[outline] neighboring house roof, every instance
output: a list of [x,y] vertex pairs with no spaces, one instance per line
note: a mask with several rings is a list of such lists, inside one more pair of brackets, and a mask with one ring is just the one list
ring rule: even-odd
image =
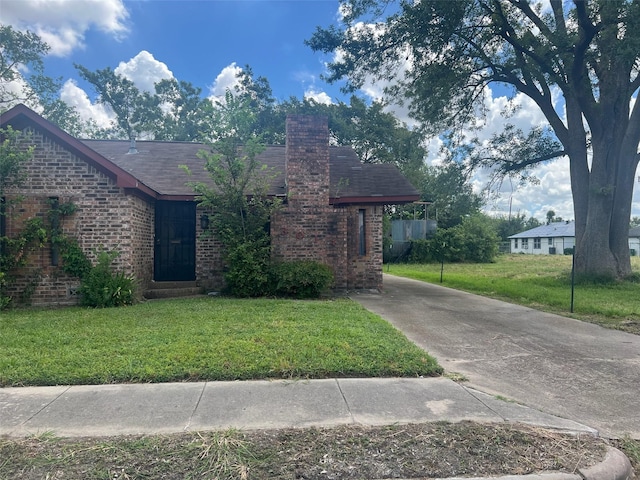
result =
[[[509,238],[532,238],[575,237],[575,224],[574,220],[569,222],[556,222],[534,228],[508,237]],[[640,237],[640,227],[636,227],[629,230],[629,237]]]
[[575,221],[566,222],[562,222],[554,222],[547,225],[543,225],[508,237],[509,238],[534,238],[543,237],[547,238],[562,237],[575,237]]
[[[197,156],[199,151],[208,148],[206,144],[185,142],[139,141],[135,144],[138,152],[129,154],[130,142],[118,140],[79,140],[71,136],[24,105],[19,105],[2,114],[0,126],[11,124],[18,130],[30,126],[52,137],[66,148],[114,180],[118,186],[137,190],[149,196],[171,200],[186,200],[194,197],[194,193],[188,182],[209,182],[209,176],[204,170],[204,161]],[[331,146],[329,150],[330,158],[330,202],[335,205],[360,203],[381,204],[399,204],[419,200],[419,193],[393,164],[362,164],[352,147],[337,147]],[[273,175],[269,190],[269,195],[286,195],[284,178],[285,160],[285,146],[269,146],[257,157]],[[186,165],[193,174],[189,176],[179,165]]]

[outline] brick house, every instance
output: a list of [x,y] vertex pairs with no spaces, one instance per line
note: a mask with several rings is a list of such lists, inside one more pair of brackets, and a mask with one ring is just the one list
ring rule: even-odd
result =
[[[46,215],[51,201],[72,202],[79,209],[62,221],[64,234],[76,238],[87,255],[101,248],[120,251],[116,266],[136,278],[142,292],[151,292],[167,284],[208,291],[221,288],[223,267],[219,245],[214,237],[202,235],[206,216],[199,208],[188,181],[209,179],[197,152],[208,147],[202,144],[181,142],[139,141],[134,147],[127,141],[83,140],[75,139],[22,104],[2,114],[0,126],[25,131],[35,148],[33,159],[27,165],[27,179],[18,190],[5,192],[7,196],[21,194],[25,198],[16,211],[4,218],[0,235],[16,233],[26,218]],[[382,218],[384,205],[406,203],[418,200],[419,194],[393,165],[362,164],[352,148],[330,146],[327,119],[323,117],[295,115],[287,118],[286,146],[270,146],[257,158],[276,174],[271,179],[269,194],[283,198],[284,204],[271,221],[272,254],[275,259],[311,259],[330,265],[335,273],[335,289],[379,289],[382,285]],[[46,246],[37,251],[19,273],[14,293],[17,299],[21,291],[30,290],[32,305],[75,304],[78,280],[63,273],[50,248]],[[179,165],[187,165],[193,174],[190,178]]]

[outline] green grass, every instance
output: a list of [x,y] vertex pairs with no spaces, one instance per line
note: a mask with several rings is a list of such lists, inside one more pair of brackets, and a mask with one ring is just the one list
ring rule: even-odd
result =
[[[577,284],[574,293],[574,313],[570,315],[571,295],[571,256],[555,255],[516,255],[500,255],[495,263],[487,264],[445,264],[442,285],[496,298],[601,324],[613,328],[618,328],[640,334],[640,283],[632,281],[606,284]],[[440,283],[440,264],[412,265],[408,264],[385,265],[385,272],[432,283]],[[632,257],[632,266],[634,273],[640,274],[640,257]]]
[[0,320],[0,386],[222,380],[240,379],[411,376],[441,374],[441,369],[434,360],[385,321],[351,301],[240,300],[206,297],[149,302],[129,307],[106,309],[67,308],[55,310],[16,310],[1,312]]

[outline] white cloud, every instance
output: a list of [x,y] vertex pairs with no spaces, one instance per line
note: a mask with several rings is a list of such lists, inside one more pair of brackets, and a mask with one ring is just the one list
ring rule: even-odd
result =
[[214,81],[213,85],[210,88],[210,97],[214,100],[220,100],[224,99],[227,89],[233,91],[235,86],[239,85],[239,81],[237,77],[240,72],[242,72],[242,68],[237,66],[235,62],[223,68]]
[[333,102],[330,96],[326,92],[320,91],[316,91],[313,87],[304,92],[304,98],[313,100],[319,104],[331,105]]
[[113,120],[115,119],[115,115],[108,106],[101,104],[96,104],[92,103],[85,91],[77,86],[75,80],[67,80],[63,86],[60,93],[60,98],[70,106],[75,107],[82,120],[87,121],[94,121],[96,125],[102,128],[108,128]]
[[168,68],[166,64],[155,59],[151,53],[144,50],[126,62],[122,62],[115,68],[114,72],[132,81],[138,89],[152,93],[155,91],[154,85],[161,80],[173,78],[173,74]]
[[10,25],[19,30],[30,30],[37,34],[51,47],[50,54],[57,56],[67,56],[75,50],[84,47],[84,36],[88,30],[95,28],[119,39],[127,33],[127,24],[128,12],[122,0],[2,0],[2,11],[3,23]]

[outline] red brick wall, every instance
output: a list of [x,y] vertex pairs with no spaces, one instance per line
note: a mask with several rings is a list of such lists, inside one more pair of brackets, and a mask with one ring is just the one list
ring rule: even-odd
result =
[[207,212],[198,208],[196,216],[196,278],[198,286],[202,287],[207,291],[220,290],[223,286],[223,264],[221,256],[222,248],[220,243],[215,236],[209,233],[205,233],[201,228],[200,217]]
[[[129,275],[134,275],[140,279],[142,289],[151,278],[153,251],[153,227],[154,213],[153,206],[133,195],[128,195],[109,178],[39,132],[30,131],[29,141],[35,145],[34,157],[27,165],[27,179],[18,192],[26,198],[16,210],[17,216],[7,218],[9,233],[27,218],[35,216],[46,218],[46,213],[49,209],[48,198],[57,196],[60,202],[72,202],[78,207],[77,211],[63,221],[62,228],[66,235],[77,239],[82,249],[90,258],[95,259],[94,251],[104,248],[121,252],[114,265]],[[73,294],[79,283],[78,279],[68,277],[60,267],[51,266],[50,245],[46,245],[31,256],[28,267],[19,272],[19,277],[11,294],[18,300],[26,288],[34,287],[30,302],[34,305],[64,305],[77,303],[77,296]]]
[[[382,207],[364,206],[333,207],[329,203],[329,135],[326,117],[295,115],[287,117],[286,178],[288,192],[287,203],[274,217],[271,228],[273,255],[275,259],[292,260],[315,260],[331,266],[334,272],[336,289],[379,289],[382,285]],[[360,255],[359,246],[358,212],[361,208],[366,210],[365,235],[367,246],[365,255]]]

